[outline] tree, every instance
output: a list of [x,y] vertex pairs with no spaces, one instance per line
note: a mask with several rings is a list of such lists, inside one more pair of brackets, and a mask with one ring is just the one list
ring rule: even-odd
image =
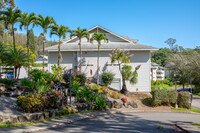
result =
[[[6,49],[5,45],[1,42],[0,43],[0,76],[1,74],[1,66],[2,66],[4,62],[4,58],[3,58],[6,51]],[[0,77],[1,79],[1,75]]]
[[171,55],[168,59],[168,67],[171,71],[171,75],[175,80],[180,82],[183,86],[183,90],[184,89],[185,83],[189,83],[190,77],[191,79],[192,72],[190,68],[190,57],[192,56],[182,53],[178,53]]
[[[20,27],[21,31],[23,26],[25,30],[26,28],[27,36],[27,49],[28,63],[29,61],[29,31],[30,33],[29,27],[32,23],[34,27],[35,23],[36,25],[36,18],[35,13],[33,13],[29,14],[24,12],[25,13],[22,13],[19,19],[20,24],[21,22]],[[30,75],[29,72],[30,70],[28,66],[28,79]]]
[[97,84],[99,84],[99,62],[100,52],[101,42],[103,41],[107,43],[108,43],[108,39],[105,33],[94,33],[91,38],[90,41],[92,44],[94,40],[97,41],[98,45],[98,51],[97,66]]
[[111,60],[111,64],[112,63],[116,62],[117,63],[119,67],[119,71],[122,77],[122,82],[123,80],[122,84],[123,83],[121,92],[126,95],[128,95],[129,92],[128,91],[126,87],[125,79],[122,74],[123,74],[123,71],[121,67],[124,63],[125,64],[130,63],[130,58],[134,56],[132,55],[130,55],[129,51],[117,49],[116,49],[112,51],[112,54],[109,54]]
[[[130,81],[130,83],[135,84],[137,83],[137,79],[138,75],[137,71],[140,67],[142,65],[137,65],[139,66],[135,67],[135,71],[133,73],[132,71],[132,66],[126,65],[125,64],[122,68],[122,72],[123,82],[123,86],[124,90],[127,90],[126,86],[126,82],[124,81]],[[126,95],[126,92],[125,93]]]
[[156,63],[162,66],[165,66],[166,64],[166,62],[169,56],[173,54],[171,50],[167,48],[163,48],[159,49],[159,50],[152,53],[151,56],[151,61]]
[[[23,51],[24,50],[13,48],[15,49],[10,49],[5,53],[4,57],[5,61],[5,65],[8,66],[14,66],[15,74],[15,79],[18,79],[20,71],[20,69],[22,66],[27,67],[29,67],[27,54]],[[18,75],[17,73],[18,70]]]
[[[69,33],[69,28],[66,26],[62,25],[58,26],[59,25],[53,25],[51,28],[51,33],[49,34],[53,35],[53,34],[58,36],[59,37],[58,50],[58,66],[60,66],[60,64],[62,61],[62,55],[60,49],[61,39],[64,39],[67,33],[68,31]],[[59,68],[58,71],[58,76],[60,76],[59,72]]]
[[[0,11],[2,11],[5,10],[6,7],[11,7],[14,8],[15,7],[15,1],[14,0],[0,0]],[[5,27],[4,27],[3,21],[0,21],[0,35],[3,35]],[[2,16],[0,15],[0,17]],[[1,14],[1,13],[0,13]]]
[[74,36],[78,38],[79,42],[78,43],[80,51],[80,74],[82,72],[81,68],[82,70],[82,54],[81,43],[81,39],[84,38],[86,38],[89,42],[89,31],[88,33],[87,29],[80,29],[80,27],[78,27],[77,30],[72,30],[70,31],[71,35],[70,33],[70,38],[72,38]]
[[1,12],[2,16],[0,19],[3,20],[4,24],[6,29],[9,29],[9,25],[11,25],[11,30],[13,38],[13,46],[15,50],[15,35],[14,30],[15,32],[16,28],[14,28],[15,23],[19,21],[19,19],[21,12],[19,9],[15,8],[13,8],[9,7],[8,9],[7,7],[7,10]]
[[44,52],[45,46],[44,45],[46,41],[45,34],[46,36],[47,30],[47,29],[51,28],[52,24],[55,24],[56,23],[54,19],[53,18],[48,16],[44,17],[43,16],[39,14],[37,20],[37,25],[40,25],[43,29],[43,34],[42,32],[43,36],[43,72],[44,70],[44,59],[45,61],[44,56]]

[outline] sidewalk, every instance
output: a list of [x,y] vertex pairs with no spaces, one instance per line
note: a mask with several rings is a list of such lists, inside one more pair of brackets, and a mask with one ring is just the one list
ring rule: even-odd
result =
[[43,130],[54,127],[62,126],[68,123],[69,123],[83,119],[89,118],[91,117],[103,115],[108,114],[105,112],[93,112],[95,113],[90,113],[80,114],[72,116],[71,116],[64,118],[57,119],[50,121],[36,124],[28,126],[11,127],[9,128],[0,128],[0,133],[22,133],[38,131]]
[[191,124],[193,123],[185,122],[180,122],[176,123],[176,126],[180,128],[186,132],[189,133],[200,133],[200,127],[198,127]]

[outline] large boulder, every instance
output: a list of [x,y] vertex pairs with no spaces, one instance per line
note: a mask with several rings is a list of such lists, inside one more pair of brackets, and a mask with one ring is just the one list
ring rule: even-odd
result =
[[135,102],[131,101],[127,101],[127,105],[131,106],[133,108],[138,108],[138,106]]
[[28,121],[27,117],[23,115],[21,115],[17,117],[18,121],[20,122],[24,122]]
[[122,108],[123,102],[122,104],[121,100],[114,100],[113,103],[113,107],[118,109]]

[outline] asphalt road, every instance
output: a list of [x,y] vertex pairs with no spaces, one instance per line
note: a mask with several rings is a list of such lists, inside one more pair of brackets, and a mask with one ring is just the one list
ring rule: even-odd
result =
[[[61,127],[53,128],[44,131],[40,131],[37,133],[59,133],[63,132],[72,133],[86,133],[84,132],[90,133],[99,132],[110,133],[114,132],[121,133],[127,133],[131,132],[140,133],[178,133],[172,125],[177,122],[196,122],[200,123],[200,114],[175,113],[158,113],[154,112],[156,113],[132,113],[114,114],[102,116],[99,116],[94,118],[81,120]],[[165,129],[158,129],[159,125]]]

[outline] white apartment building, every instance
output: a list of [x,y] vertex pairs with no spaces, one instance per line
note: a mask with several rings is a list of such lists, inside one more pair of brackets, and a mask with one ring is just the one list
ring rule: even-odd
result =
[[150,76],[151,74],[151,80],[155,80],[153,81],[160,80],[164,80],[165,76],[165,71],[164,67],[162,67],[159,65],[155,63],[151,63],[151,71]]

